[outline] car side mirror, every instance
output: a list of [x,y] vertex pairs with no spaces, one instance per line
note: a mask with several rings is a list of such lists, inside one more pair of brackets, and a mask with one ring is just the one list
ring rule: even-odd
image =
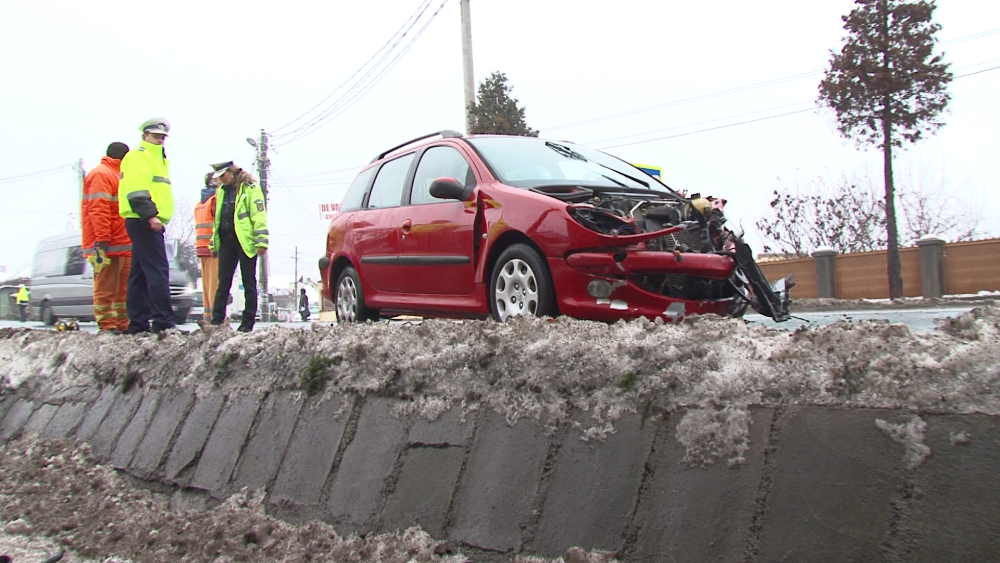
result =
[[429,188],[429,193],[434,197],[440,199],[451,199],[461,201],[465,201],[472,195],[473,187],[466,187],[455,179],[450,177],[442,177],[434,179]]

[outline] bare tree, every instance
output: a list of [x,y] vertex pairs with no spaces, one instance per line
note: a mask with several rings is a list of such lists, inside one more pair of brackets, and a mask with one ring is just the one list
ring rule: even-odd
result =
[[819,88],[819,102],[836,112],[839,132],[845,137],[854,139],[860,146],[879,146],[883,153],[886,222],[888,246],[888,270],[890,298],[902,297],[903,291],[892,165],[893,147],[902,147],[903,141],[914,143],[921,139],[924,133],[932,134],[944,124],[939,118],[950,100],[947,87],[953,77],[941,56],[933,53],[940,25],[932,22],[935,0],[855,0],[855,9],[842,19],[848,35],[840,52],[831,54],[830,66]]
[[845,175],[833,182],[820,177],[803,186],[781,187],[774,189],[770,213],[755,223],[765,240],[764,251],[768,253],[781,253],[805,257],[818,247],[829,246],[843,253],[868,251],[886,247],[884,202],[878,196],[867,178],[851,178]]
[[907,239],[912,241],[928,235],[934,235],[949,241],[971,240],[979,234],[982,212],[980,208],[964,201],[956,195],[961,191],[950,187],[943,173],[939,176],[925,170],[916,171],[906,168],[899,179],[900,186],[900,206],[905,224]]
[[168,235],[175,240],[177,247],[177,262],[181,269],[188,273],[192,278],[196,279],[200,277],[200,261],[196,255],[194,243],[195,237],[195,227],[192,202],[186,199],[178,199],[175,203],[175,213],[167,229]]

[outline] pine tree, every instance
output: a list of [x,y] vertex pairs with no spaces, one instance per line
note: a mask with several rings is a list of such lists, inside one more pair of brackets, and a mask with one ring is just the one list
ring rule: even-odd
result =
[[944,124],[940,118],[951,98],[946,89],[953,77],[941,56],[933,53],[940,25],[931,21],[936,5],[934,0],[855,0],[856,7],[843,20],[848,34],[840,53],[831,53],[830,67],[819,87],[819,102],[836,112],[839,131],[844,137],[854,139],[859,146],[879,146],[883,152],[890,298],[900,298],[903,292],[892,166],[892,148],[921,140],[924,133],[932,134]]
[[525,119],[525,110],[523,106],[518,106],[518,99],[512,96],[512,89],[507,82],[507,78],[504,73],[498,71],[493,73],[480,84],[478,89],[477,102],[471,109],[470,116],[469,130],[471,134],[496,134],[538,137],[538,131],[527,126]]

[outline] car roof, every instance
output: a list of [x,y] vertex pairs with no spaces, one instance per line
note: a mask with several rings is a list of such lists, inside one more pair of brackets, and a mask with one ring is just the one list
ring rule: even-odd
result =
[[46,238],[40,241],[37,246],[37,249],[42,250],[75,246],[79,246],[82,244],[81,239],[81,234],[78,232],[68,232],[66,233]]
[[374,163],[383,159],[392,153],[398,150],[423,140],[439,136],[442,138],[463,138],[462,134],[453,130],[442,130],[415,138],[400,144],[381,153],[374,158],[370,163]]

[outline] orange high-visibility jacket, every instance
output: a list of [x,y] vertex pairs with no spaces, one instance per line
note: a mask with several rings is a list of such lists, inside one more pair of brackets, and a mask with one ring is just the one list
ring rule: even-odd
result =
[[206,257],[212,256],[210,245],[212,239],[216,209],[216,196],[213,195],[206,200],[197,204],[194,209],[195,227],[195,243],[196,255]]
[[104,156],[99,164],[85,176],[81,205],[82,249],[85,256],[93,255],[95,243],[100,242],[108,243],[107,253],[108,257],[123,256],[131,256],[131,241],[125,229],[125,222],[119,213],[118,197],[121,160]]

